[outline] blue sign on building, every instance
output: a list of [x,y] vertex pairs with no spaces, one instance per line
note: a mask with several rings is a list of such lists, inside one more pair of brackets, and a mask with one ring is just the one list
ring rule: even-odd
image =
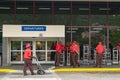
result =
[[22,26],[21,30],[22,28],[22,31],[46,31],[46,26]]

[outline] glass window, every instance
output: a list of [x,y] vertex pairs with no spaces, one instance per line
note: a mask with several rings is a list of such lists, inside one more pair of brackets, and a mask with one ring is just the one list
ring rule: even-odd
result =
[[11,41],[11,50],[21,50],[21,41]]
[[91,31],[91,45],[94,49],[100,40],[101,41],[103,45],[107,45],[107,32],[105,31],[108,31],[104,28],[92,28]]
[[110,31],[109,35],[110,33],[109,40],[110,38],[110,42],[115,48],[117,44],[120,43],[120,37],[119,39],[120,32],[120,28],[116,28],[116,29],[111,28]]
[[88,26],[88,15],[72,15],[72,25],[75,26]]
[[7,24],[13,24],[14,22],[14,14],[0,14],[0,25]]
[[11,41],[11,61],[21,61],[21,41]]
[[47,50],[55,50],[55,46],[57,41],[48,41],[47,44]]
[[55,53],[56,53],[55,49],[56,43],[58,41],[49,41],[47,42],[48,46],[47,44],[47,50],[49,50],[47,53],[47,61],[54,61],[55,59]]
[[54,24],[59,25],[66,25],[66,26],[70,25],[70,15],[68,14],[55,14],[54,19]]
[[106,15],[92,15],[91,20],[91,26],[105,26],[106,24]]
[[36,50],[45,50],[45,41],[36,41]]
[[21,52],[19,51],[12,51],[11,54],[11,61],[21,61]]
[[41,14],[37,15],[36,13],[36,24],[41,25],[48,25],[52,24],[52,18],[51,14]]
[[[47,61],[53,61],[53,60],[51,60],[52,59],[51,57],[53,57],[52,53],[51,52],[47,52]],[[55,53],[55,52],[54,52]],[[54,54],[55,55],[55,54]],[[52,55],[52,56],[51,55]]]
[[32,24],[33,22],[33,14],[16,14],[17,18],[16,19],[16,24]]
[[110,15],[109,18],[110,26],[120,26],[120,21],[119,23],[120,19],[120,15],[117,15],[113,14],[115,15]]
[[36,55],[38,59],[38,61],[45,61],[45,52],[41,52],[37,51],[36,54]]
[[36,56],[38,59],[38,61],[45,61],[46,60],[45,55],[46,55],[45,52],[46,51],[45,48],[45,41],[36,41]]
[[31,1],[16,1],[16,24],[32,24],[33,22],[33,2]]
[[[74,40],[81,44],[88,44],[89,42],[89,33],[88,28],[72,28],[72,36],[72,40]],[[66,35],[65,39],[67,43],[68,42],[71,40],[70,38],[71,32],[71,28],[66,28],[65,32],[66,31],[65,37]]]

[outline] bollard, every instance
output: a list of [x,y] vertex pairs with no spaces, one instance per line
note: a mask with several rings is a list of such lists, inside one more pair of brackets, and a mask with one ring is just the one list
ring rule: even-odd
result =
[[83,64],[88,64],[89,66],[89,47],[90,46],[86,45],[84,46],[83,47]]

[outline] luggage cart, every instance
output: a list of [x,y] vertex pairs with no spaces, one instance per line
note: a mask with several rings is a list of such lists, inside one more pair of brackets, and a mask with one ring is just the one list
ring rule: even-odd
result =
[[45,72],[38,60],[38,57],[35,57],[37,64],[36,62],[37,66],[37,74],[40,75],[44,75],[45,73]]
[[111,60],[111,55],[110,51],[107,51],[106,54],[106,65],[112,65]]
[[115,64],[119,64],[118,57],[118,51],[115,47],[113,50],[113,59],[112,63]]
[[104,54],[103,52],[102,60],[102,64],[105,65],[106,63],[106,57],[107,51],[106,48]]
[[60,66],[64,66],[64,61],[65,63],[64,57],[64,53],[60,54]]
[[89,66],[89,46],[85,45],[84,47],[83,45],[83,64],[88,64]]

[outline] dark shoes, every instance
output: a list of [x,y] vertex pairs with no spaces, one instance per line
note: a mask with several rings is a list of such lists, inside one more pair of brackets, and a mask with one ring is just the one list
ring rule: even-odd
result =
[[31,75],[35,75],[35,73],[31,73]]
[[94,67],[99,68],[103,67],[101,65],[97,66],[98,65],[92,66]]
[[24,74],[24,76],[27,76],[27,74]]
[[[34,73],[30,74],[33,75],[37,75]],[[27,76],[27,74],[24,74],[24,76]]]

